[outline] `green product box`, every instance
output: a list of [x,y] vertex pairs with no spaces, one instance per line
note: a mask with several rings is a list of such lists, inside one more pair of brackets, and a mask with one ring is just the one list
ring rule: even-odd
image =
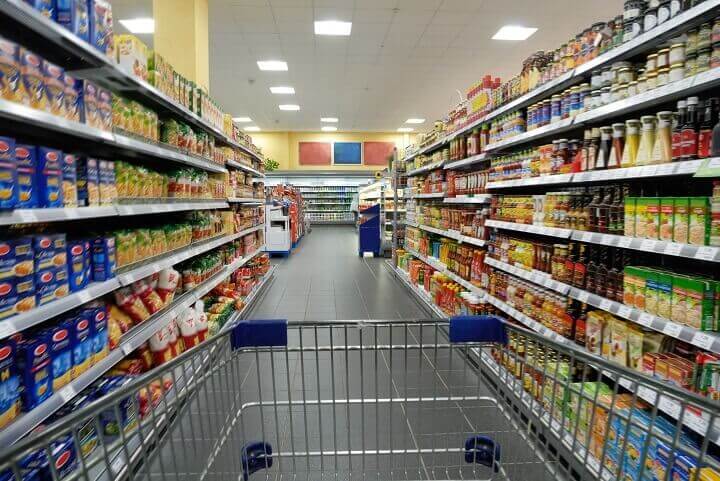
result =
[[672,288],[673,275],[670,272],[660,271],[657,276],[658,292],[657,311],[657,315],[670,320],[671,312]]
[[658,314],[657,309],[659,293],[658,281],[659,273],[654,269],[648,267],[645,271],[646,286],[645,289],[645,311],[656,316]]
[[648,198],[637,198],[635,204],[635,237],[642,238],[646,238],[647,226],[647,216]]
[[659,235],[660,213],[660,198],[646,198],[645,219],[645,238],[650,239],[658,239]]
[[686,297],[686,324],[700,330],[713,330],[713,322],[714,300],[715,293],[713,287],[709,281],[701,278],[688,278],[685,285],[687,290]]
[[685,197],[674,197],[673,230],[673,241],[677,243],[682,243],[684,244],[688,242],[689,222],[689,198]]
[[636,208],[637,198],[633,197],[626,197],[624,201],[624,236],[635,237],[636,235]]
[[664,197],[660,199],[659,231],[659,239],[663,241],[673,241],[674,215],[674,198],[670,197]]
[[682,275],[673,275],[673,279],[672,281],[673,287],[671,301],[671,320],[680,324],[687,325],[687,315],[686,311],[687,307],[687,277]]
[[709,244],[709,239],[711,220],[709,197],[690,197],[689,226],[688,243],[692,245],[705,245]]

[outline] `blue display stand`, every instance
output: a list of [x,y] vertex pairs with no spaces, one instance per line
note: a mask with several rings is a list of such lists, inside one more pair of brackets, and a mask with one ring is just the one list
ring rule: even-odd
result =
[[367,209],[360,211],[361,222],[359,226],[359,256],[362,257],[365,252],[371,252],[379,258],[381,249],[381,242],[380,209],[380,205],[375,205]]

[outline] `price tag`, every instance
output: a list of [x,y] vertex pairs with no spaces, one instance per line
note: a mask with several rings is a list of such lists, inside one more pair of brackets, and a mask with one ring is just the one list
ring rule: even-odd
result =
[[644,239],[641,243],[640,248],[641,250],[646,251],[654,251],[656,247],[657,243],[657,241],[649,239]]
[[133,350],[131,345],[128,343],[124,344],[123,343],[121,350],[122,351],[124,355],[129,355],[132,351]]
[[717,247],[703,246],[698,248],[693,258],[702,260],[709,261],[714,259],[717,253]]
[[656,166],[646,166],[642,168],[641,173],[642,176],[654,176],[656,172],[657,168]]
[[692,344],[705,349],[710,349],[714,342],[714,337],[702,332],[697,332],[693,337]]
[[589,299],[589,295],[591,295],[586,291],[580,291],[578,294],[577,299],[582,302],[585,303],[587,303]]
[[628,318],[630,317],[633,309],[627,306],[622,306],[618,308],[617,315],[624,318]]
[[654,318],[651,314],[643,312],[639,317],[637,321],[636,322],[647,327],[651,326],[652,322],[653,322]]
[[600,309],[602,309],[609,312],[612,306],[612,301],[611,301],[607,299],[603,299],[600,303]]
[[667,255],[679,256],[682,250],[683,246],[683,244],[682,244],[671,242],[665,246],[664,253]]
[[77,293],[78,299],[83,303],[90,301],[92,296],[90,294],[87,290],[84,290]]
[[627,248],[629,248],[632,243],[634,239],[630,237],[624,237],[624,236],[619,238],[617,243],[618,247]]
[[30,210],[20,210],[19,213],[20,220],[23,222],[36,222],[37,218],[36,213]]
[[669,322],[664,326],[663,331],[664,333],[672,337],[678,338],[679,337],[682,330],[682,326],[674,323]]
[[589,232],[583,232],[582,237],[581,235],[581,240],[585,242],[591,242],[593,237],[593,234]]
[[4,321],[0,322],[0,339],[2,339],[8,336],[13,333],[16,329],[13,325],[13,324],[9,319],[8,321]]
[[76,394],[76,392],[73,386],[69,385],[60,390],[58,393],[59,397],[61,398],[64,403],[66,403],[72,399]]
[[668,163],[669,164],[664,164],[657,167],[656,172],[659,175],[671,175],[675,172],[676,166],[677,168],[676,164]]

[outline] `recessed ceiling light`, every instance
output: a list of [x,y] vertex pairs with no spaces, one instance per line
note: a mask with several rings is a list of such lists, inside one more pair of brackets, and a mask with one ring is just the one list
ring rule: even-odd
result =
[[525,40],[535,33],[538,29],[537,28],[507,25],[500,28],[496,34],[491,38],[494,40],[501,40],[520,41]]
[[405,122],[408,124],[421,124],[425,122],[425,119],[421,118],[410,118]]
[[150,34],[154,33],[155,29],[155,22],[153,18],[137,18],[133,19],[129,19],[119,20],[119,22],[133,34]]
[[321,122],[330,123],[336,123],[338,122],[338,118],[332,117],[323,117],[325,118],[321,118]]
[[270,87],[270,91],[274,94],[295,94],[295,90],[293,87],[285,86],[278,86],[274,87]]
[[330,21],[314,21],[314,30],[316,35],[346,36],[351,35],[352,23],[350,22],[328,20]]
[[400,132],[404,133],[413,132],[414,130],[413,128],[407,127],[400,127],[402,128],[398,128],[397,131]]
[[333,126],[323,126],[321,129],[322,131],[327,132],[332,132],[337,131],[337,127]]
[[245,131],[252,132],[257,132],[261,130],[260,127],[256,126],[248,126],[244,128]]
[[232,120],[235,122],[243,123],[247,123],[252,121],[253,120],[249,117],[234,117]]
[[279,109],[285,111],[298,111],[300,110],[300,106],[295,104],[281,104],[283,105],[279,105]]
[[288,71],[288,66],[285,61],[273,60],[267,60],[265,61],[257,61],[257,64],[260,70],[265,71]]

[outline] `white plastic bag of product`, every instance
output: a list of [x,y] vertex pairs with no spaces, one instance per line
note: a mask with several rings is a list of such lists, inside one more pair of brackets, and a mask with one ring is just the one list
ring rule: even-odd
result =
[[149,346],[152,353],[155,366],[159,366],[173,358],[172,355],[169,342],[169,334],[166,326],[164,326],[149,338]]
[[194,308],[195,312],[196,334],[197,332],[198,342],[202,342],[206,340],[208,336],[208,319],[204,309],[204,303],[202,300],[198,300],[195,304]]
[[180,279],[180,273],[173,269],[165,269],[159,272],[157,286],[156,290],[162,299],[166,304],[172,300]]
[[195,309],[189,308],[184,311],[182,315],[178,319],[178,326],[186,349],[192,348],[199,343],[197,332],[196,313]]

